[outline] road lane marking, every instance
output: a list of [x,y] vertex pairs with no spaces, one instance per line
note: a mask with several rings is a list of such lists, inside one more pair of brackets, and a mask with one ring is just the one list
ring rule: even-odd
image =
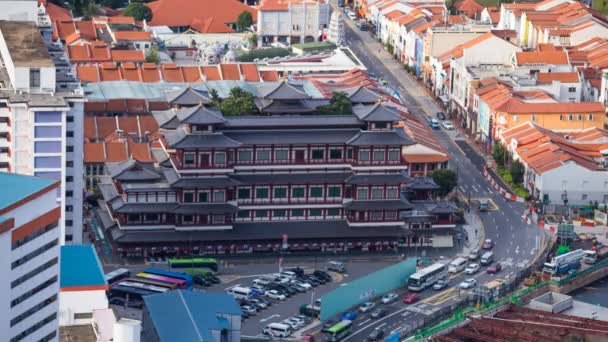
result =
[[[376,324],[387,319],[404,311],[409,308],[407,307],[404,308],[396,311],[376,321],[371,323],[352,333],[347,337],[343,340],[345,341],[349,340],[354,336],[364,331],[375,324]],[[386,324],[385,322],[383,325]]]
[[459,187],[464,194],[465,190],[463,186],[461,184]]
[[386,322],[384,323],[383,323],[377,326],[376,329],[379,329],[388,323]]
[[238,287],[242,285],[240,284],[235,284],[237,285],[232,285],[224,289],[226,290],[226,291],[234,287]]
[[399,327],[395,329],[390,332],[389,336],[394,334],[399,331],[402,330],[402,327]]
[[479,190],[474,186],[476,185],[472,185],[472,188],[476,191],[474,192],[479,192]]
[[359,326],[360,326],[370,321],[372,319],[368,319],[364,321],[356,325]]

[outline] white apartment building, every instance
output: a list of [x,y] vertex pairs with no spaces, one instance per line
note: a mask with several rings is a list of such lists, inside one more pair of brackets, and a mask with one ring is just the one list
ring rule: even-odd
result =
[[3,278],[0,282],[0,305],[3,309],[0,318],[0,340],[8,342],[29,341],[58,341],[58,331],[59,253],[60,236],[59,221],[61,212],[56,200],[56,190],[60,188],[60,183],[54,180],[8,173],[0,173],[0,188],[2,192],[0,199],[0,254],[0,272]]
[[318,41],[320,37],[329,26],[331,11],[329,3],[324,0],[294,0],[290,1],[272,0],[263,0],[258,10],[257,27],[258,43],[259,47],[276,42],[291,44]]
[[[41,31],[46,31],[33,22],[21,22],[1,21],[0,26],[0,54],[2,62],[0,69],[0,171],[12,172],[43,177],[61,181],[61,186],[55,191],[56,199],[61,209],[60,229],[62,233],[61,243],[73,241],[78,244],[82,241],[83,165],[83,111],[84,101],[80,86],[61,46],[44,40]],[[7,5],[0,1],[0,14]]]

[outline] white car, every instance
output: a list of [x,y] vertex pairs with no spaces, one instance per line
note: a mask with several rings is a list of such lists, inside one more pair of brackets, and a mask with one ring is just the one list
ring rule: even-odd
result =
[[478,264],[472,263],[474,264],[469,264],[465,269],[465,274],[472,274],[477,273],[480,269],[480,265]]
[[296,330],[304,326],[305,324],[304,322],[293,318],[294,317],[290,317],[290,318],[284,320],[283,323],[286,324],[290,325],[292,328],[292,329]]
[[381,301],[383,304],[387,304],[397,300],[399,296],[395,293],[392,292],[388,293],[383,296],[382,295]]
[[311,284],[297,280],[292,280],[291,283],[300,286],[305,289],[307,290],[311,288],[312,286]]
[[449,130],[454,130],[455,128],[455,127],[451,121],[443,121],[442,126],[443,124],[444,129]]
[[347,15],[351,20],[356,20],[357,18],[356,14],[354,12],[350,11],[349,12],[348,10]]
[[286,299],[285,295],[282,294],[275,290],[270,290],[265,292],[265,296],[270,297],[268,298],[274,299],[281,300],[281,301]]
[[463,281],[463,282],[459,284],[459,287],[462,289],[468,289],[472,288],[477,285],[477,283],[476,279],[470,278]]
[[366,302],[362,304],[359,309],[360,312],[363,313],[370,311],[375,305],[375,303],[373,302]]
[[280,276],[274,279],[274,281],[275,283],[284,284],[288,283],[292,280],[289,278],[284,276]]

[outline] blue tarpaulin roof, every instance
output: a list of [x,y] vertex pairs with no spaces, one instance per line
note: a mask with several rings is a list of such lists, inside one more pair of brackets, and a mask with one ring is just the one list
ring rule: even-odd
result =
[[230,329],[230,322],[224,317],[217,316],[222,314],[240,316],[241,312],[240,308],[233,297],[227,294],[219,293],[207,293],[184,290],[177,290],[143,297],[155,330],[160,340],[164,342],[170,342],[174,341],[187,342],[212,341],[211,330]]

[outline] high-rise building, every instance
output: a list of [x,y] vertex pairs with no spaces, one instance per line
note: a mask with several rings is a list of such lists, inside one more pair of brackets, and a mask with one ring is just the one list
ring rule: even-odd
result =
[[0,340],[9,342],[26,341],[57,341],[58,320],[57,322],[59,282],[59,254],[60,234],[59,223],[61,212],[56,200],[56,192],[60,187],[60,181],[1,172],[0,177],[0,269],[2,276],[0,282],[0,305],[3,309],[0,318]]
[[[34,6],[35,15],[14,16],[18,21],[0,21],[0,55],[2,62],[0,70],[0,170],[61,180],[61,186],[57,188],[55,195],[61,211],[60,227],[62,234],[62,242],[67,241],[82,242],[83,160],[83,106],[82,89],[60,43],[52,42],[49,33],[48,21],[43,8]],[[26,3],[30,1],[2,1],[0,5],[0,13],[4,13],[10,3]],[[32,9],[23,5],[23,11]]]

